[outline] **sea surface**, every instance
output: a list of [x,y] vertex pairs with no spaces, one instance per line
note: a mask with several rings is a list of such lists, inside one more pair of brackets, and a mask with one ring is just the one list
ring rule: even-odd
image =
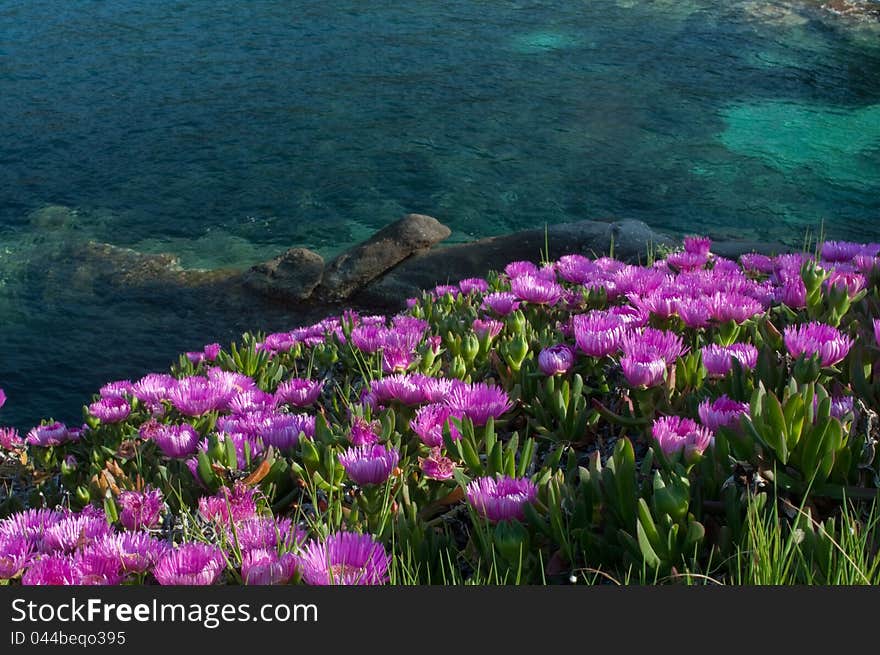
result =
[[246,267],[294,246],[310,247],[329,258],[410,211],[433,215],[453,229],[452,242],[581,219],[637,218],[669,233],[771,239],[797,246],[817,230],[838,239],[880,240],[880,25],[875,20],[833,15],[814,1],[614,0],[459,0],[358,1],[228,0],[1,0],[0,5],[0,385],[10,397],[0,421],[26,430],[43,416],[78,422],[82,406],[103,382],[165,368],[180,353],[213,341],[228,342],[246,329],[279,329],[300,323],[304,316],[174,298],[89,282],[89,270],[70,266],[71,252],[88,241],[177,256],[186,268]]

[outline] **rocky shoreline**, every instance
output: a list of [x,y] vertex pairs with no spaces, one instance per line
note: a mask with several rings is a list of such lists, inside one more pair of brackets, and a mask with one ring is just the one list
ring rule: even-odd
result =
[[[481,277],[513,260],[540,261],[543,256],[555,259],[567,253],[579,253],[595,257],[613,252],[616,257],[635,263],[645,260],[650,248],[674,246],[678,237],[657,231],[641,221],[629,219],[613,221],[578,221],[451,245],[442,245],[452,232],[436,218],[420,214],[408,214],[327,262],[317,253],[306,248],[294,247],[269,260],[245,269],[185,269],[173,254],[148,254],[92,240],[70,246],[71,283],[81,288],[95,285],[135,293],[195,294],[201,301],[239,307],[259,300],[287,313],[309,318],[345,306],[389,312],[404,306],[406,299],[435,286],[466,277]],[[744,252],[776,253],[785,250],[784,244],[741,240],[715,242],[713,250],[719,255],[735,257]]]

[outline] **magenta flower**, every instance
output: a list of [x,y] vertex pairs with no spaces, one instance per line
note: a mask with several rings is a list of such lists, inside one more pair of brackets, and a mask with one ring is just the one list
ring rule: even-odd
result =
[[153,570],[156,580],[162,585],[175,585],[206,586],[215,584],[219,579],[226,566],[224,555],[219,547],[212,545],[200,543],[185,543],[172,550],[167,552],[160,558]]
[[0,389],[0,409],[6,403],[7,397],[3,389],[1,387]]
[[71,441],[69,429],[62,423],[57,421],[53,423],[37,426],[31,429],[28,433],[25,440],[27,444],[44,447],[60,445],[66,442]]
[[473,293],[485,293],[489,288],[489,284],[485,279],[479,278],[468,278],[459,281],[458,286],[462,293],[466,295]]
[[217,494],[213,496],[203,496],[198,500],[199,513],[205,520],[225,524],[251,519],[257,516],[256,489],[242,484],[236,484],[231,490],[227,487],[221,487]]
[[540,369],[545,375],[550,376],[567,373],[574,364],[575,355],[570,346],[563,344],[558,344],[541,350],[538,357],[538,364]]
[[818,356],[823,367],[833,366],[845,358],[853,344],[853,340],[830,325],[814,322],[805,324],[786,327],[784,331],[784,342],[789,353],[793,358]]
[[753,369],[757,361],[758,353],[757,348],[751,344],[743,343],[738,343],[728,346],[723,346],[714,344],[706,346],[701,349],[702,363],[711,377],[722,377],[728,374],[732,368],[732,358],[736,359],[743,369]]
[[867,286],[867,280],[862,274],[854,272],[848,272],[837,270],[831,273],[825,282],[826,287],[831,288],[837,288],[845,291],[850,298],[852,298]]
[[152,569],[162,556],[172,549],[166,542],[158,540],[143,532],[127,532],[119,534],[109,534],[96,540],[89,548],[106,559],[114,561],[118,570],[125,574],[132,573],[138,574],[147,572]]
[[374,444],[378,441],[379,435],[378,433],[381,427],[378,421],[369,422],[365,418],[358,416],[352,417],[349,439],[354,446],[358,446]]
[[399,452],[394,448],[388,448],[379,444],[355,446],[349,448],[338,456],[339,460],[349,477],[357,484],[362,486],[382,484],[387,480],[399,462]]
[[351,343],[362,352],[368,354],[376,353],[384,344],[386,335],[388,330],[384,325],[376,324],[370,324],[355,326],[351,331]]
[[79,578],[77,584],[87,586],[113,586],[121,584],[124,577],[119,559],[113,554],[108,554],[90,547],[76,552],[72,558]]
[[[279,548],[286,551],[296,549],[306,540],[306,533],[298,527],[288,518],[253,517],[235,523],[235,536],[242,551],[258,549],[271,549],[277,552]],[[230,543],[234,541],[231,528],[228,535]]]
[[626,355],[621,358],[620,363],[627,382],[634,387],[652,387],[660,385],[664,380],[668,365],[663,359],[652,356],[642,355]]
[[1,447],[7,450],[15,450],[23,447],[25,443],[15,428],[11,427],[0,427],[0,447]]
[[285,403],[299,407],[305,407],[314,403],[320,395],[324,385],[324,381],[315,381],[308,379],[302,379],[296,378],[280,383],[275,393],[275,398],[279,404]]
[[134,395],[133,391],[134,387],[133,383],[128,380],[118,380],[104,384],[99,391],[100,398],[121,398]]
[[442,298],[448,294],[454,298],[458,297],[460,290],[457,285],[439,285],[434,288],[433,293],[438,298]]
[[155,528],[158,524],[161,511],[164,505],[163,496],[160,490],[147,487],[143,492],[135,491],[121,491],[117,498],[117,504],[120,509],[119,516],[120,523],[128,530],[139,530]]
[[22,535],[37,546],[41,546],[46,530],[63,520],[65,516],[62,512],[48,509],[31,509],[11,515],[0,522],[0,536],[11,536]]
[[276,407],[277,402],[275,395],[257,389],[239,393],[228,402],[228,409],[235,414],[246,414],[256,412],[272,412]]
[[313,539],[304,547],[299,561],[304,581],[311,585],[380,585],[387,582],[391,559],[381,544],[371,536],[347,532],[340,532],[330,535],[324,543]]
[[455,418],[460,420],[464,415],[460,412],[456,412],[450,407],[441,403],[432,403],[419,408],[410,424],[411,429],[416,433],[424,444],[430,447],[438,447],[443,445],[443,433],[444,427],[448,426],[451,439],[456,440],[460,439],[461,435],[454,422],[448,419]]
[[21,574],[34,556],[34,550],[33,543],[23,534],[0,535],[0,580],[8,580]]
[[684,271],[689,271],[703,267],[708,262],[708,253],[682,251],[671,253],[667,256],[665,261],[677,270]]
[[563,288],[556,282],[533,275],[527,274],[516,277],[511,280],[511,290],[516,295],[519,300],[534,304],[547,305],[555,305],[563,295]]
[[749,411],[748,403],[732,400],[727,395],[723,395],[717,399],[713,401],[707,399],[699,405],[698,412],[701,422],[714,433],[721,427],[736,429],[739,425],[740,417]]
[[827,241],[822,244],[821,258],[829,262],[850,262],[856,255],[865,254],[866,250],[865,245],[853,242],[837,241]]
[[242,556],[241,574],[244,584],[252,586],[280,585],[287,584],[295,574],[297,570],[297,557],[292,553],[288,552],[280,554],[276,550],[263,548],[246,551]]
[[565,281],[576,284],[584,284],[601,275],[599,267],[591,260],[581,255],[575,254],[561,256],[557,262],[556,270],[559,276]]
[[655,420],[652,427],[652,435],[665,455],[671,456],[684,451],[686,460],[692,461],[695,456],[700,456],[713,441],[712,433],[708,427],[701,426],[691,419],[674,416],[664,416]]
[[178,425],[162,425],[158,427],[151,437],[165,455],[172,458],[182,458],[193,454],[197,450],[200,437],[198,433],[191,425],[185,423]]
[[231,398],[234,391],[215,381],[202,377],[193,376],[181,379],[169,392],[169,398],[173,406],[181,413],[187,416],[196,417],[203,415],[209,412],[224,409]]
[[500,321],[491,319],[475,319],[472,324],[472,328],[478,337],[493,339],[500,333],[504,326],[504,323]]
[[439,447],[431,448],[430,456],[426,458],[418,457],[419,466],[425,477],[431,479],[440,481],[447,480],[453,477],[455,467],[455,463],[447,457],[443,456]]
[[423,387],[423,377],[410,374],[398,374],[371,381],[369,397],[365,399],[379,405],[384,405],[395,400],[405,405],[416,405],[425,402],[425,393]]
[[707,257],[710,252],[712,242],[709,237],[697,236],[690,236],[685,238],[683,243],[685,252],[706,255]]
[[538,273],[539,269],[537,265],[530,261],[517,261],[508,263],[504,270],[508,277],[512,279],[524,275],[535,275]]
[[155,406],[165,400],[169,399],[170,390],[176,386],[177,380],[170,375],[164,374],[156,374],[152,373],[145,376],[133,385],[132,391],[135,397],[148,405]]
[[512,408],[513,404],[504,389],[484,383],[477,383],[469,384],[461,383],[451,389],[445,401],[448,406],[452,408],[454,416],[462,415],[470,419],[476,427],[485,425],[490,417],[497,419]]
[[685,297],[679,300],[677,304],[677,313],[683,324],[687,327],[693,329],[698,329],[707,327],[712,317],[713,310],[706,298],[701,296],[696,297]]
[[128,417],[131,411],[131,407],[125,398],[109,396],[102,398],[95,402],[89,405],[89,413],[93,416],[97,418],[103,423],[109,424],[116,423],[123,421]]
[[537,487],[531,480],[524,478],[512,478],[508,476],[482,477],[472,480],[467,486],[467,499],[479,515],[493,522],[516,519],[521,520],[525,519],[524,510],[525,505],[533,503],[537,497]]
[[765,255],[754,253],[744,253],[738,258],[744,270],[756,273],[769,274],[774,271],[774,266],[773,259]]
[[[854,400],[853,396],[835,396],[831,398],[830,416],[842,420],[849,414],[854,414]],[[818,398],[814,396],[814,405],[817,404]]]
[[111,529],[102,513],[98,515],[91,515],[84,513],[69,515],[46,529],[42,542],[43,549],[48,552],[58,550],[66,552],[71,552],[83,546],[87,546],[97,539],[110,533]]
[[718,292],[706,298],[711,317],[716,320],[721,322],[734,321],[739,324],[764,311],[762,303],[756,299],[739,293],[730,293]]
[[41,556],[33,562],[23,575],[21,581],[24,586],[47,586],[76,585],[80,584],[80,576],[73,560],[70,556],[60,553],[54,553]]
[[791,308],[796,309],[804,308],[806,305],[806,287],[799,275],[795,276],[786,277],[777,291],[776,299]]
[[572,316],[572,328],[575,340],[579,349],[586,354],[595,357],[604,357],[617,351],[620,347],[627,329],[625,319],[616,314],[595,310],[585,314]]
[[501,316],[506,316],[519,308],[519,302],[514,294],[506,292],[495,292],[484,296],[482,308],[487,308]]

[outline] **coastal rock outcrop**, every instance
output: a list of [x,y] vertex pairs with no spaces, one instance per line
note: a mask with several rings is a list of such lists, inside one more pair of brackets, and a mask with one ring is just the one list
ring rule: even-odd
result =
[[256,265],[243,273],[241,281],[248,288],[280,300],[299,302],[309,299],[315,289],[321,282],[324,270],[324,260],[318,253],[304,248],[293,248],[270,260]]
[[337,300],[347,298],[359,289],[410,257],[423,252],[450,236],[451,230],[433,217],[419,214],[408,214],[399,220],[383,228],[366,241],[344,252],[328,263],[324,269],[321,284],[316,290],[316,297],[325,300]]

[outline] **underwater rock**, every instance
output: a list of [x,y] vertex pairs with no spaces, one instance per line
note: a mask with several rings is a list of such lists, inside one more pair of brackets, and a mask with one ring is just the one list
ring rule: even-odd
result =
[[339,255],[325,267],[322,281],[316,292],[316,296],[323,299],[334,300],[346,298],[404,260],[427,249],[450,236],[452,230],[432,217],[419,214],[408,214],[401,219],[383,228],[366,241]]
[[72,222],[76,215],[76,211],[66,206],[51,204],[39,208],[29,213],[27,219],[32,226],[46,230],[53,230],[62,229],[69,226]]
[[880,2],[860,0],[828,0],[822,3],[822,8],[833,13],[844,16],[880,21]]
[[535,229],[431,250],[410,258],[365,288],[354,297],[360,303],[381,308],[398,307],[408,297],[419,295],[421,290],[469,277],[483,277],[491,270],[501,270],[509,262],[519,260],[540,261],[548,248],[550,259],[556,259],[565,254],[576,253],[596,257],[609,254],[613,239],[615,257],[635,261],[646,256],[648,245],[671,245],[673,240],[656,232],[641,221],[627,219],[612,223],[589,220],[551,226],[547,230]]
[[324,269],[324,260],[318,253],[304,248],[292,248],[275,258],[256,265],[244,272],[241,278],[242,283],[250,289],[278,299],[301,301],[308,299],[321,282]]

